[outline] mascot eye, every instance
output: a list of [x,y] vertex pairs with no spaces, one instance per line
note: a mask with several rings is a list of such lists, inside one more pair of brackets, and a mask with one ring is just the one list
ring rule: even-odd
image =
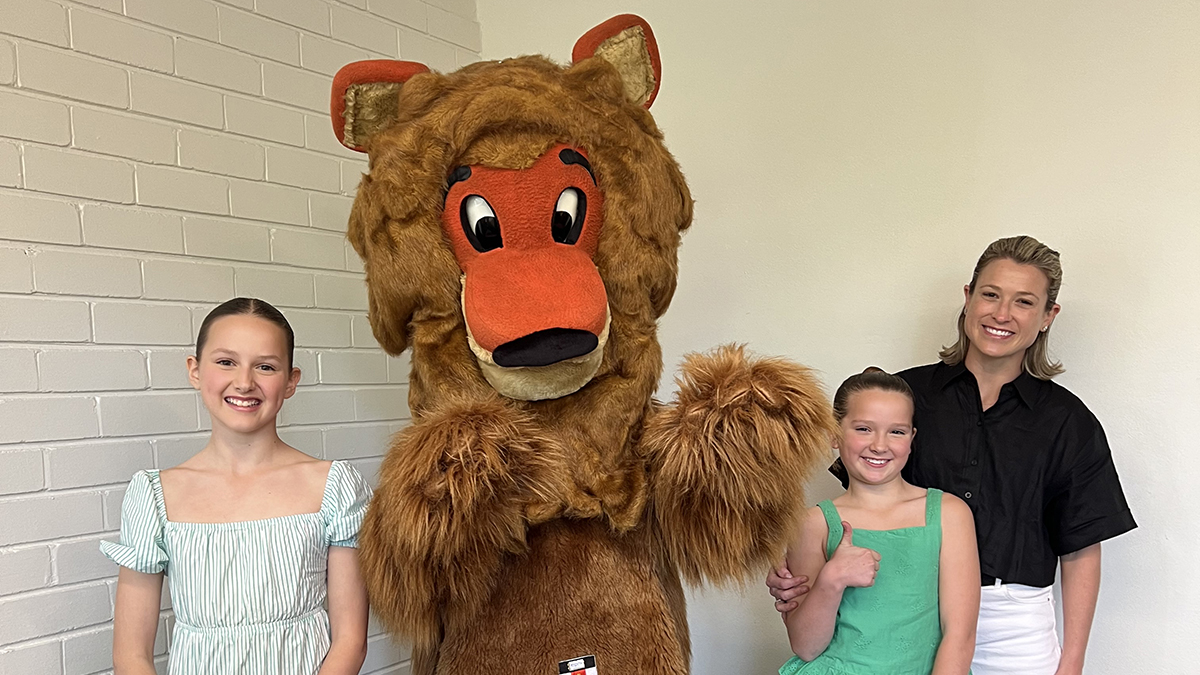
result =
[[476,195],[470,195],[463,200],[460,209],[460,219],[465,233],[469,241],[476,250],[482,253],[501,247],[503,244],[499,222],[488,202],[483,197]]
[[552,236],[556,242],[571,245],[576,243],[580,235],[586,214],[586,196],[582,191],[576,188],[567,188],[559,195],[552,218]]

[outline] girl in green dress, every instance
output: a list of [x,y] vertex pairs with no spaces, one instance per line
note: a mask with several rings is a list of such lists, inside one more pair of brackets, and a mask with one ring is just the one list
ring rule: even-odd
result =
[[834,397],[834,413],[840,424],[840,437],[834,441],[850,477],[847,493],[809,509],[789,549],[788,566],[794,572],[814,580],[810,591],[799,598],[799,606],[783,615],[794,656],[780,670],[781,675],[957,675],[968,674],[973,652],[980,593],[978,557],[972,515],[965,503],[954,496],[913,486],[900,477],[916,431],[912,426],[913,396],[904,380],[875,368],[845,380]]

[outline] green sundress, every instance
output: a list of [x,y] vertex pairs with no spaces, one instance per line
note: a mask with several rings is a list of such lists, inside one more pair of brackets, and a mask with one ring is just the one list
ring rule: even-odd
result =
[[170,643],[168,675],[316,675],[330,646],[330,623],[324,607],[329,546],[357,546],[357,535],[372,491],[352,464],[334,460],[331,465],[319,511],[260,520],[222,523],[191,523],[168,521],[158,470],[139,471],[131,481],[123,501],[120,543],[101,542],[101,551],[118,565],[149,574],[166,572],[176,619]]
[[[853,544],[881,553],[880,567],[873,586],[863,588],[845,588],[830,645],[815,660],[806,663],[794,655],[779,669],[781,675],[930,675],[942,636],[938,597],[939,562],[942,536],[941,525],[941,490],[929,489],[926,494],[925,526],[878,531],[854,529]],[[819,504],[828,525],[827,558],[831,557],[842,539],[843,530],[838,512],[830,499]]]

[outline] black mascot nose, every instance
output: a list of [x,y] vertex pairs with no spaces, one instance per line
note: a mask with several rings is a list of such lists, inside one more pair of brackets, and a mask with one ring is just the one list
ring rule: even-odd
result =
[[586,355],[595,349],[598,344],[598,337],[589,331],[573,329],[552,328],[535,332],[498,346],[493,352],[493,359],[497,365],[504,367],[527,367],[545,366],[569,359]]

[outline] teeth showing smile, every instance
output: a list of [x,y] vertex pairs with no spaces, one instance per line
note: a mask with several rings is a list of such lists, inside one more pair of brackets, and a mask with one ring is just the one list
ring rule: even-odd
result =
[[223,400],[228,403],[237,407],[244,408],[249,408],[257,406],[260,402],[258,399],[242,399],[231,397],[227,397]]
[[886,459],[875,459],[863,457],[864,461],[871,466],[876,467],[882,467],[886,465],[890,460]]
[[1006,330],[984,326],[984,331],[990,335],[1003,338],[1011,336],[1015,334],[1013,331]]

